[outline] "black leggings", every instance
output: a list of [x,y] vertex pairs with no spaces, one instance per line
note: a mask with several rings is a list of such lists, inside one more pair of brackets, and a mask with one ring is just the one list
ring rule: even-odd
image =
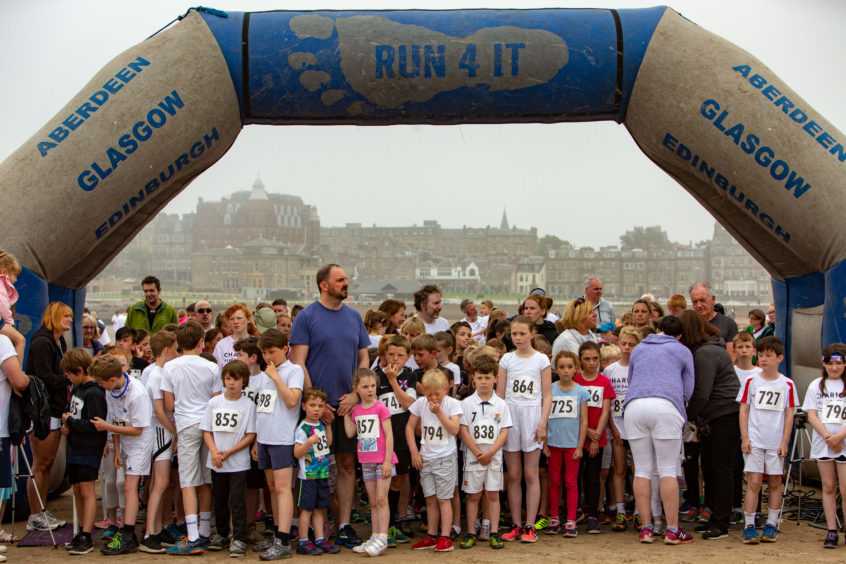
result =
[[246,543],[250,541],[246,521],[246,487],[247,471],[224,473],[212,470],[212,482],[214,513],[218,534],[225,538],[229,536],[230,522],[230,509],[232,518],[233,532],[233,538]]
[[600,486],[600,476],[603,451],[603,447],[600,447],[595,457],[590,456],[587,449],[583,450],[584,454],[581,460],[581,466],[582,486],[584,491],[586,507],[584,512],[590,517],[598,518],[598,513]]

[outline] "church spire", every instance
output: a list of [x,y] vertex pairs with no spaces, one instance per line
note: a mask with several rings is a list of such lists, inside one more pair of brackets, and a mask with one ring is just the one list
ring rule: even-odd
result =
[[508,222],[505,209],[503,209],[503,213],[501,222],[500,229],[504,230],[508,230],[509,228]]

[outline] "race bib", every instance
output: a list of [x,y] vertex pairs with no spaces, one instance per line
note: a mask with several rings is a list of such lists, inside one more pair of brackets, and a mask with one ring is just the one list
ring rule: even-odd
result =
[[318,458],[326,456],[330,453],[328,441],[325,431],[316,431],[314,434],[319,437],[318,442],[314,444],[312,448],[314,456]]
[[514,378],[511,383],[510,392],[512,397],[518,397],[530,400],[534,400],[538,397],[540,385],[540,379],[526,376],[522,377]]
[[574,396],[563,396],[559,397],[553,396],[551,404],[549,419],[568,418],[578,418],[578,407],[577,398]]
[[422,434],[421,443],[431,446],[444,446],[448,444],[448,434],[440,423],[430,426],[426,425],[422,426]]
[[275,389],[264,389],[259,391],[256,402],[257,407],[256,409],[257,413],[265,413],[269,414],[272,413],[276,402],[277,392]]
[[379,401],[383,403],[388,410],[391,415],[393,415],[405,412],[398,400],[394,392],[388,392],[378,396]]
[[113,424],[117,426],[124,427],[128,426],[129,422],[126,418],[117,418],[113,419]]
[[602,407],[604,394],[604,388],[600,386],[585,386],[585,388],[588,392],[589,396],[587,404],[589,407],[600,408]]
[[357,416],[355,420],[357,431],[357,437],[359,440],[366,439],[378,439],[380,435],[380,424],[378,415],[372,414],[374,415],[367,415]]
[[760,386],[757,390],[754,400],[754,404],[757,409],[777,411],[783,411],[785,402],[785,393],[783,389],[774,387]]
[[247,387],[242,390],[242,396],[244,396],[254,403],[257,403],[258,397],[258,392],[257,388],[253,387]]
[[239,410],[221,408],[212,410],[212,430],[215,432],[235,432],[238,430],[242,416],[242,412]]
[[84,406],[84,401],[76,396],[72,396],[70,403],[69,409],[69,413],[71,417],[77,418],[81,418],[81,412]]
[[498,436],[499,434],[499,426],[492,420],[484,419],[473,423],[469,430],[472,440],[477,444],[493,444]]
[[612,412],[612,416],[617,417],[622,417],[623,413],[623,407],[625,400],[625,396],[621,396],[617,395],[611,404]]
[[837,398],[826,398],[821,406],[819,417],[822,423],[829,424],[846,425],[846,400]]

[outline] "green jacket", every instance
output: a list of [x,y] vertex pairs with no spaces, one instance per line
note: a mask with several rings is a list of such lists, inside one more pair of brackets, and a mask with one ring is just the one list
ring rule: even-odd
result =
[[131,307],[126,320],[125,326],[134,328],[147,330],[151,335],[163,329],[165,325],[172,323],[177,324],[179,323],[177,314],[173,307],[163,302],[156,314],[152,328],[149,324],[145,305],[145,301],[139,301]]

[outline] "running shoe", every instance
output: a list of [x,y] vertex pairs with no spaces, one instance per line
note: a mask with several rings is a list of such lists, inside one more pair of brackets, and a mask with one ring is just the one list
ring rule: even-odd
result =
[[491,533],[489,540],[490,547],[493,549],[499,549],[504,548],[504,544],[498,533]]
[[651,526],[641,528],[639,535],[639,542],[649,544],[653,543],[653,531]]
[[45,509],[44,514],[49,522],[50,522],[54,529],[66,525],[67,521],[59,519],[48,510]]
[[742,542],[745,544],[758,544],[760,539],[757,531],[753,524],[745,527],[742,533]]
[[550,521],[544,515],[539,515],[533,526],[536,531],[541,531],[545,529],[549,526]]
[[397,526],[393,526],[388,529],[388,536],[394,540],[397,544],[401,544],[409,542],[409,537],[402,532]]
[[744,516],[742,511],[738,510],[733,510],[730,514],[729,523],[733,525],[744,521]]
[[523,533],[520,537],[520,543],[533,543],[537,542],[537,530],[533,527],[526,527]]
[[761,535],[760,540],[763,543],[772,543],[776,542],[778,534],[778,530],[776,526],[768,522],[764,527]]
[[236,539],[231,541],[229,548],[229,556],[234,558],[237,557],[245,556],[247,552],[247,545],[242,541]]
[[101,553],[106,556],[113,555],[117,555],[134,553],[138,551],[138,543],[134,533],[129,534],[119,531],[114,535],[109,543],[101,549]]
[[598,534],[601,532],[599,527],[599,523],[597,519],[593,517],[588,517],[588,523],[587,530],[588,534]]
[[419,541],[411,546],[412,549],[417,550],[423,550],[432,549],[438,544],[438,539],[427,534]]
[[468,549],[472,548],[476,545],[477,541],[477,535],[472,533],[466,533],[463,540],[459,545],[461,549]]
[[546,529],[546,534],[553,535],[557,534],[560,530],[560,520],[556,517],[551,517],[549,525]]
[[167,528],[163,528],[156,536],[161,545],[166,548],[174,545],[179,542],[179,538],[173,536],[170,527],[176,527],[172,525]]
[[336,536],[335,544],[342,547],[352,548],[356,546],[361,545],[363,541],[356,534],[351,525],[347,524],[339,530]]
[[663,537],[667,528],[666,524],[663,521],[659,523],[653,523],[653,537]]
[[68,553],[72,555],[81,555],[93,552],[93,544],[91,536],[80,533],[78,533],[67,546]]
[[322,549],[314,544],[311,540],[306,539],[298,542],[296,549],[297,554],[312,555],[318,555],[323,553]]
[[485,541],[490,539],[491,535],[491,525],[483,522],[478,530],[480,531],[478,536],[479,540]]
[[178,543],[167,550],[168,554],[181,555],[191,555],[202,554],[204,550],[198,539],[194,541],[189,541],[187,537],[183,537]]
[[434,547],[434,552],[448,552],[454,550],[454,545],[452,540],[444,536],[440,536],[437,541]]
[[523,528],[515,524],[509,529],[501,536],[502,540],[509,542],[517,540],[520,538],[523,532]]
[[708,540],[715,540],[725,538],[729,535],[726,530],[719,529],[712,527],[702,533],[702,538]]
[[120,529],[119,525],[111,524],[102,534],[99,540],[109,541]]
[[678,527],[675,532],[667,528],[664,533],[664,543],[671,545],[693,543],[694,538],[682,528]]
[[31,531],[35,530],[40,531],[49,531],[58,528],[58,526],[51,522],[44,513],[40,513],[36,514],[30,514],[26,526],[26,531]]
[[700,522],[706,522],[710,521],[711,510],[707,506],[703,506],[700,511],[698,518],[699,523]]
[[351,522],[354,523],[364,522],[364,518],[362,515],[357,509],[353,509],[351,512]]
[[635,530],[639,531],[641,530],[643,526],[643,522],[641,516],[640,518],[640,514],[636,514],[635,516],[634,514],[633,521]]
[[323,538],[315,541],[315,545],[322,549],[324,553],[330,554],[334,554],[339,553],[341,549],[337,546],[331,543],[327,538]]
[[838,533],[835,531],[829,531],[827,535],[823,544],[823,548],[827,548],[831,549],[836,548],[839,542]]
[[568,521],[564,528],[563,536],[567,538],[576,538],[578,535],[578,533],[575,521]]
[[386,551],[388,547],[388,543],[380,539],[372,538],[367,544],[365,551],[368,556],[374,557],[383,555]]
[[152,554],[158,554],[165,553],[167,549],[163,545],[158,534],[154,534],[144,538],[143,538],[139,544],[139,551]]
[[627,521],[626,517],[624,513],[618,513],[615,518],[614,522],[611,526],[611,529],[618,532],[625,531],[627,527]]
[[292,551],[290,545],[282,543],[278,537],[274,537],[273,545],[259,556],[260,560],[264,561],[277,560],[291,557]]

